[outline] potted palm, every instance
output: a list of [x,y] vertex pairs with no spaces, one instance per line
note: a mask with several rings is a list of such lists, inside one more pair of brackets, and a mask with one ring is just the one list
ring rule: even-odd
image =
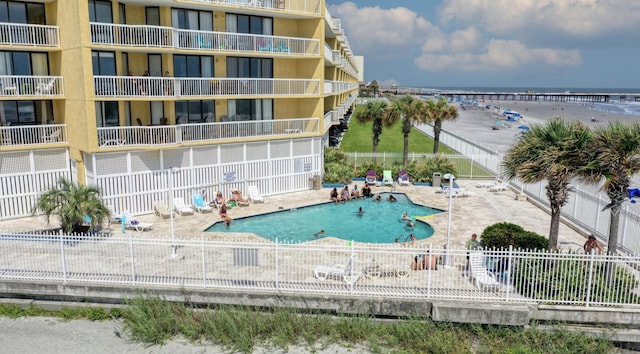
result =
[[101,199],[99,189],[94,186],[86,186],[71,182],[61,177],[54,187],[40,195],[32,212],[33,215],[41,211],[47,218],[48,223],[53,215],[57,218],[63,231],[67,234],[84,234],[100,225],[110,216],[110,212]]

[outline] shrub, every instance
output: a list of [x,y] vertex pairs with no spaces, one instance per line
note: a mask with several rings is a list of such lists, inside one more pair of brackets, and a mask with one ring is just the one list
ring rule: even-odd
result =
[[324,154],[324,159],[325,163],[323,180],[327,183],[334,183],[347,184],[351,182],[353,174],[353,169],[349,166],[347,154],[335,148],[326,148]]
[[530,231],[526,230],[520,226],[512,223],[503,222],[486,227],[481,236],[483,247],[500,249],[507,248],[512,244],[514,248],[523,249],[547,249],[548,241],[545,237]]

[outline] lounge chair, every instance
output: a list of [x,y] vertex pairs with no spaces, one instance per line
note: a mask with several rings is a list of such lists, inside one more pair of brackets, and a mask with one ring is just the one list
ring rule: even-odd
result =
[[345,283],[352,284],[356,282],[362,275],[362,272],[358,272],[354,271],[353,267],[354,261],[352,256],[349,261],[346,265],[336,264],[332,266],[317,266],[314,270],[314,275],[317,279],[324,280],[331,279],[340,281],[344,281]]
[[372,170],[368,170],[366,175],[365,182],[369,184],[370,185],[379,185],[379,183],[377,180],[377,175],[376,171]]
[[493,273],[490,273],[486,267],[485,257],[482,251],[470,251],[469,256],[469,267],[471,278],[477,288],[481,290],[484,290],[488,288],[496,290],[500,288],[502,284],[496,279]]
[[[451,197],[455,198],[458,197],[468,197],[473,196],[476,194],[475,193],[468,191],[463,188],[453,188],[450,192],[451,193]],[[449,197],[449,188],[447,187],[444,191],[444,196]]]
[[408,277],[410,273],[408,269],[399,269],[391,265],[380,265],[375,263],[375,260],[371,265],[364,268],[363,273],[366,278],[370,278],[391,277],[399,277],[403,278]]
[[192,199],[193,203],[193,205],[198,212],[200,213],[209,212],[213,212],[213,208],[206,203],[202,194],[197,193],[193,195]]
[[406,170],[400,170],[398,174],[398,178],[397,180],[399,185],[409,185],[411,184],[408,173]]
[[260,202],[264,203],[265,201],[264,199],[259,192],[257,186],[249,186],[248,189],[249,197],[249,201],[254,202],[252,203]]
[[125,228],[130,229],[135,229],[135,230],[140,232],[141,231],[150,230],[154,227],[152,223],[146,223],[133,219],[130,220],[126,220],[125,223]]
[[489,191],[496,192],[505,191],[509,189],[509,183],[507,182],[503,182],[490,187],[489,186]]
[[154,214],[161,217],[161,218],[170,217],[172,212],[167,206],[166,202],[162,200],[157,201],[153,202],[153,208]]
[[173,199],[174,208],[175,212],[176,212],[182,216],[185,214],[193,214],[194,210],[190,207],[186,205],[184,199],[181,197],[177,198]]
[[242,194],[240,190],[235,190],[231,192],[231,196],[230,201],[234,201],[235,202],[237,206],[248,206],[251,204],[250,203],[249,199],[242,198]]
[[394,181],[393,182],[392,171],[390,170],[384,170],[383,173],[382,186],[384,186],[389,185],[389,186],[393,185]]

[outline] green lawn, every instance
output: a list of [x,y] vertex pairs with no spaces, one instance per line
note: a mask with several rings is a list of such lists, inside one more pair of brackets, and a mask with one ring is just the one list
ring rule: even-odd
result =
[[[371,130],[373,126],[371,122],[363,124],[359,123],[356,119],[352,119],[348,129],[344,136],[339,150],[346,152],[366,152],[368,153],[373,151],[372,134]],[[402,153],[403,151],[404,138],[401,131],[401,123],[397,122],[393,127],[389,128],[384,127],[382,133],[379,138],[380,140],[377,151],[379,152]],[[425,153],[431,154],[433,150],[433,139],[414,128],[409,136],[409,152]],[[446,154],[458,154],[446,146],[440,144],[439,153]]]

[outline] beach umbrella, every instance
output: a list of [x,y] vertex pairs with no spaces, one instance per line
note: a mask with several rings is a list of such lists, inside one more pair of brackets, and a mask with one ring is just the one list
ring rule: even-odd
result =
[[519,128],[518,129],[524,130],[527,131],[530,129],[528,126],[522,125],[517,127]]

